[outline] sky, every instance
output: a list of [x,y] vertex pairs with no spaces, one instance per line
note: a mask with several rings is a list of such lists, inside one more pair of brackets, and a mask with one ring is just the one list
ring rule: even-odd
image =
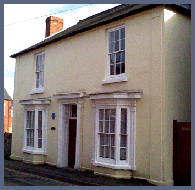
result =
[[13,100],[14,86],[15,58],[10,58],[10,55],[14,54],[37,43],[41,41],[45,38],[45,21],[48,16],[54,16],[62,18],[64,20],[64,24],[63,28],[64,30],[69,27],[76,24],[80,20],[105,10],[112,8],[118,4],[4,4],[4,86],[8,93]]

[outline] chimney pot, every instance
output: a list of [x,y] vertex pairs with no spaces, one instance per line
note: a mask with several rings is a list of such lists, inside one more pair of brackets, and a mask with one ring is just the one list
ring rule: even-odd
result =
[[46,32],[45,37],[48,37],[62,30],[63,30],[63,19],[57,17],[51,16],[47,18],[46,21]]

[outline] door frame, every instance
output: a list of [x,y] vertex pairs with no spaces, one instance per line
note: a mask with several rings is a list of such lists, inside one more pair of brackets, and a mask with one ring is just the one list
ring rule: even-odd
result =
[[77,120],[76,139],[75,159],[75,162],[74,169],[79,169],[79,162],[80,158],[79,156],[80,146],[79,148],[80,142],[80,133],[81,113],[81,109],[83,102],[83,100],[79,98],[75,98],[73,95],[74,99],[70,99],[70,95],[68,99],[59,99],[58,105],[59,109],[59,115],[58,134],[58,155],[57,166],[60,167],[68,167],[68,154],[69,134],[69,108],[71,104],[76,104],[77,106]]

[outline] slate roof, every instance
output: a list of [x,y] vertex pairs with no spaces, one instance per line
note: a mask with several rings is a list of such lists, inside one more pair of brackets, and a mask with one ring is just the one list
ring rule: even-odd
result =
[[4,100],[12,100],[8,93],[7,92],[5,88],[4,89]]
[[[10,56],[10,57],[15,58],[20,55],[22,55],[31,51],[45,46],[63,39],[66,38],[73,36],[79,33],[81,33],[106,24],[110,23],[114,21],[119,20],[128,16],[136,14],[140,12],[154,8],[158,6],[161,6],[163,4],[123,4],[110,9],[109,9],[100,13],[96,14],[85,19],[80,21],[75,25],[46,38],[42,41],[23,50],[17,53]],[[167,4],[165,6],[170,7],[168,8],[174,9],[187,15],[191,16],[191,5],[187,5],[181,4],[182,5],[171,4]]]

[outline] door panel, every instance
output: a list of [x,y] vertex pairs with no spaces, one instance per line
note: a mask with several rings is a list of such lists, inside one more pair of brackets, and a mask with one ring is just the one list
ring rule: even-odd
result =
[[68,156],[68,166],[73,168],[75,164],[75,155],[76,139],[76,132],[77,120],[75,119],[70,119],[69,122],[69,141]]
[[190,186],[191,184],[191,123],[189,122],[176,122],[175,120],[174,125],[174,129],[173,134],[174,132],[173,141],[174,148],[173,157],[173,171],[174,185],[177,186]]

